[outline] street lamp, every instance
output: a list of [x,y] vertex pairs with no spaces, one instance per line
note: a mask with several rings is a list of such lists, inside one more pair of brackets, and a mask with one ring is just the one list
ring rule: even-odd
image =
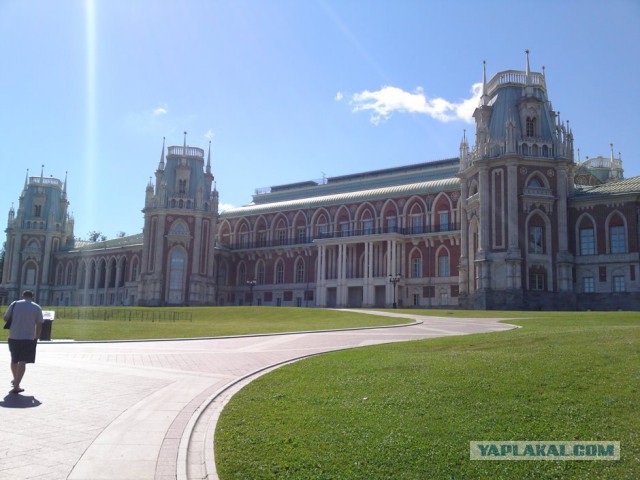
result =
[[256,284],[256,280],[255,279],[253,280],[247,280],[246,283],[250,290],[250,306],[252,306],[253,302],[253,289]]
[[389,282],[394,285],[393,286],[393,308],[395,309],[397,308],[396,297],[396,287],[401,278],[401,276],[397,274],[395,275],[389,275]]

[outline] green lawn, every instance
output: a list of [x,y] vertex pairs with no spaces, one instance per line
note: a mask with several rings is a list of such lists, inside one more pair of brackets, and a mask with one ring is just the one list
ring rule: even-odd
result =
[[[184,338],[285,332],[378,326],[403,323],[403,320],[334,310],[276,307],[256,307],[197,307],[165,308],[98,308],[84,307],[71,309],[74,313],[79,312],[80,318],[56,318],[52,325],[52,339],[93,340],[118,340],[141,339]],[[154,313],[178,312],[184,318],[174,321],[161,320],[91,319],[91,312],[101,314],[105,312],[112,315],[122,311],[125,318],[127,313],[134,314],[138,312],[150,316]],[[6,340],[8,331],[0,329],[0,340]],[[57,307],[44,307],[55,311]]]
[[[525,328],[506,332],[455,337],[369,347],[323,355],[285,366],[252,382],[235,396],[222,413],[215,435],[215,455],[221,479],[611,479],[640,479],[640,313],[607,312],[555,313],[505,312],[501,315],[536,317],[509,321]],[[616,440],[621,442],[621,461],[469,461],[469,442],[473,440],[565,440]],[[481,315],[485,312],[456,312],[452,314]],[[487,316],[499,316],[497,312],[486,312]]]

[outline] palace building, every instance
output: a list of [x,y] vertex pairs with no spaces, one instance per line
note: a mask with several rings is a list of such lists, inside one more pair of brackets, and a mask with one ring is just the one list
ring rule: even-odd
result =
[[257,305],[315,307],[391,307],[503,309],[640,309],[640,177],[624,179],[621,157],[597,157],[581,162],[575,158],[573,132],[551,106],[544,73],[530,72],[528,56],[525,71],[500,71],[489,81],[483,78],[482,96],[475,112],[475,141],[472,147],[464,134],[458,157],[258,190],[249,204],[220,213],[209,151],[187,145],[163,147],[154,180],[146,186],[143,233],[100,242],[75,240],[65,180],[27,175],[17,211],[10,208],[1,291],[5,301],[16,299],[25,287],[34,290],[39,303],[47,305]]

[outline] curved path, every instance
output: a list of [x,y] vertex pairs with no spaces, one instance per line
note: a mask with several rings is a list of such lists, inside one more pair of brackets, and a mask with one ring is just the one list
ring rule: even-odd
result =
[[[393,316],[415,320],[421,323],[397,327],[168,341],[93,343],[44,343],[39,344],[37,364],[28,366],[23,385],[26,391],[19,395],[6,393],[0,403],[0,479],[78,480],[217,479],[213,458],[213,433],[218,414],[231,395],[249,381],[271,368],[311,355],[361,346],[446,336],[507,330],[515,326],[500,323],[495,319],[459,319],[388,313]],[[1,381],[10,389],[9,354],[6,345],[0,349]]]

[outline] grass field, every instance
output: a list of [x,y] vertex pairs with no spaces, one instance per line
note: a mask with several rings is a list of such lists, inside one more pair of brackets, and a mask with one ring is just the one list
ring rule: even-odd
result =
[[[52,339],[89,340],[121,340],[204,337],[330,329],[377,326],[402,323],[402,320],[334,310],[277,307],[259,307],[201,307],[161,308],[135,307],[126,309],[81,307],[72,310],[79,313],[79,318],[55,318],[52,327]],[[173,321],[161,320],[126,320],[127,315],[122,315],[123,319],[92,319],[94,313],[105,313],[127,312],[132,313],[140,312],[150,316],[155,312],[159,314],[170,312],[180,313],[180,320]],[[0,340],[6,340],[8,331],[0,328]]]
[[[286,366],[256,380],[235,395],[222,413],[215,435],[216,462],[220,479],[640,479],[640,315],[636,313],[515,313],[534,318],[509,321],[525,328],[506,332],[455,337],[369,347],[323,355]],[[469,461],[469,442],[473,440],[515,441],[520,440],[616,440],[621,442],[621,461]],[[464,312],[474,316],[485,312]],[[514,317],[514,311],[502,315]]]

